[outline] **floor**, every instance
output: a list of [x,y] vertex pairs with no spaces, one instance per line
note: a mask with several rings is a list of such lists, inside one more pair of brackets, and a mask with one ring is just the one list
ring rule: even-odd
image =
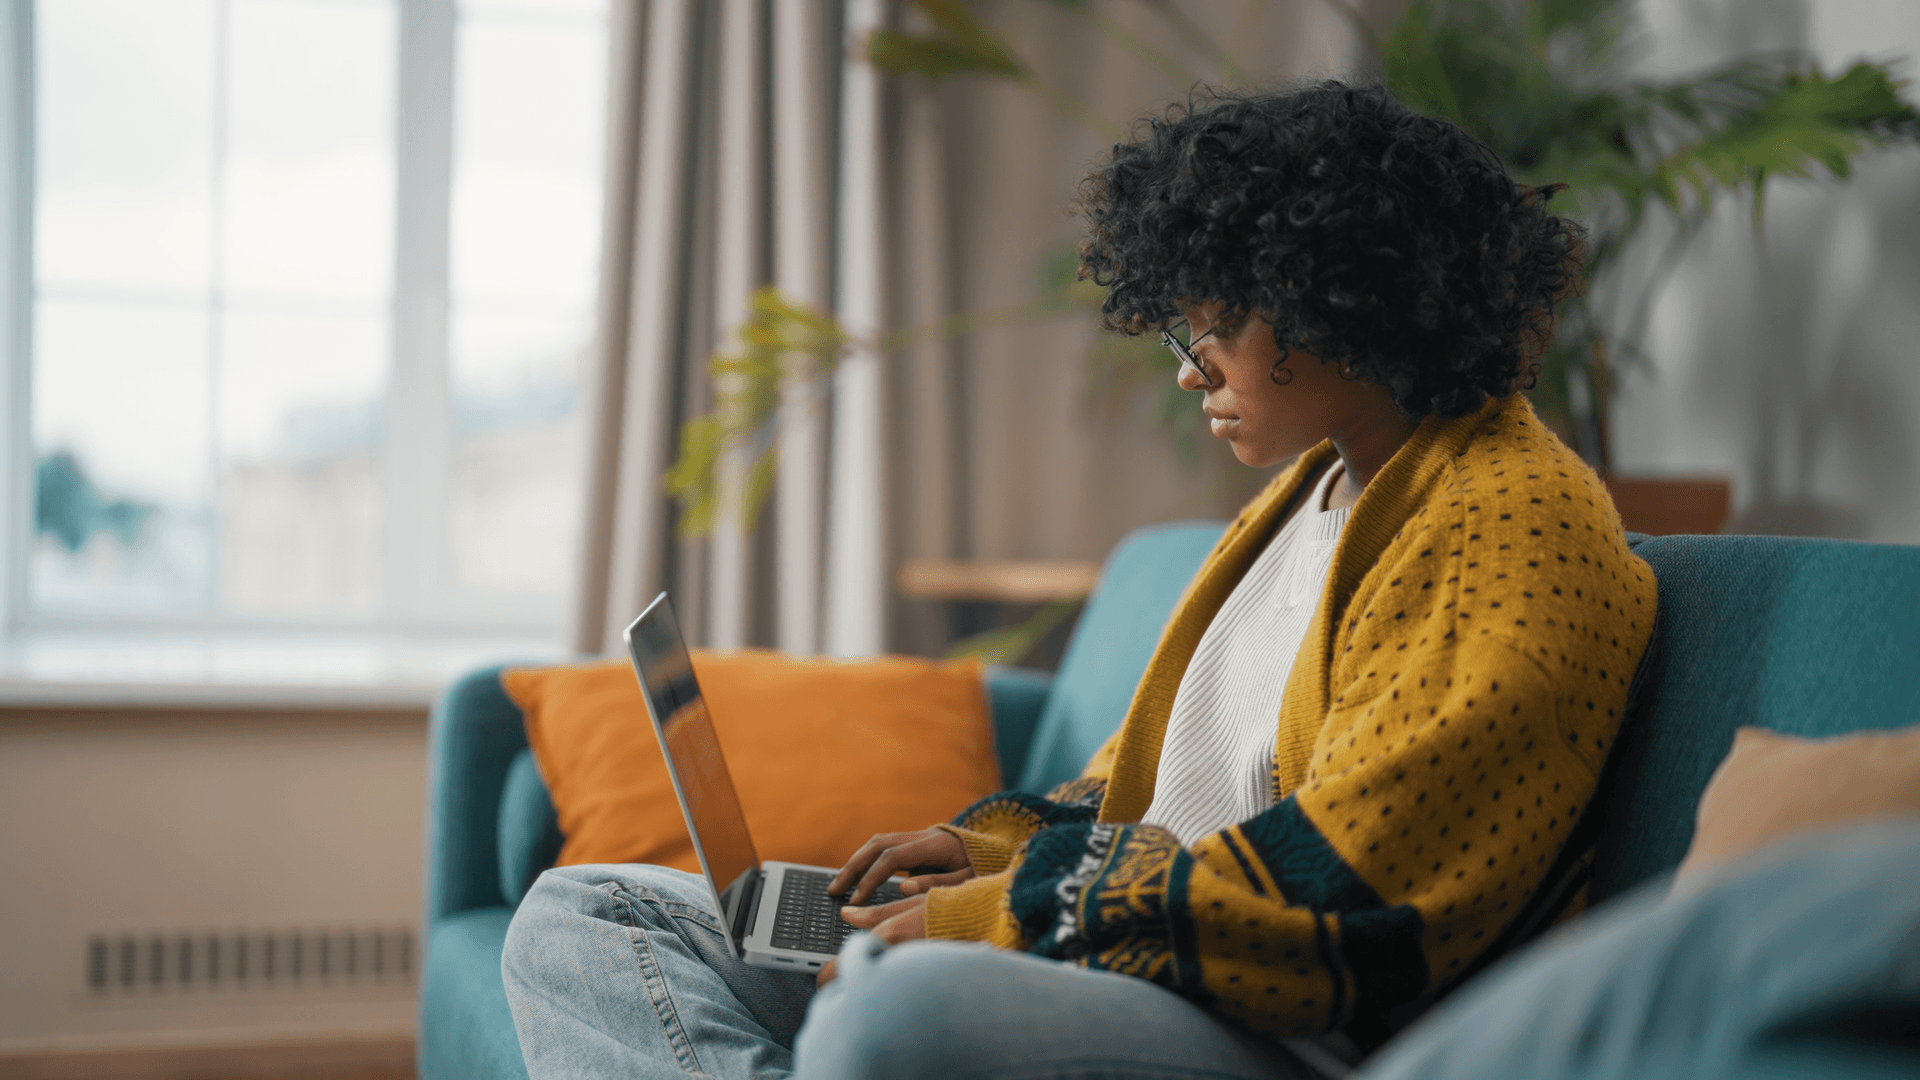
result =
[[410,1038],[313,1045],[252,1046],[163,1050],[0,1056],[0,1080],[414,1080],[414,1047]]

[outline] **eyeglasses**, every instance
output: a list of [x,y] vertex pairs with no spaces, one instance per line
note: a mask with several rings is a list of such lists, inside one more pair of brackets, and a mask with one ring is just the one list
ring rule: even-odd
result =
[[1210,389],[1215,387],[1214,382],[1192,352],[1192,346],[1213,333],[1212,329],[1187,342],[1183,342],[1171,331],[1180,326],[1187,326],[1190,332],[1190,324],[1185,319],[1161,331],[1162,344],[1172,351],[1181,363],[1193,368],[1201,379],[1205,388]]

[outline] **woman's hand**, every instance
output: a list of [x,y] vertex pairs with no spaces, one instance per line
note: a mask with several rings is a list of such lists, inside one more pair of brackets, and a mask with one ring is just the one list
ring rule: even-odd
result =
[[[907,941],[924,939],[926,935],[925,913],[927,896],[920,894],[877,907],[844,906],[840,912],[841,917],[856,928],[869,931],[891,946]],[[818,973],[817,985],[824,986],[836,976],[836,960],[829,960]]]
[[[919,870],[945,871],[919,874],[901,882],[901,891],[908,896],[922,895],[934,886],[958,884],[975,876],[965,846],[957,837],[935,826],[916,832],[876,834],[853,855],[828,886],[828,894],[838,896],[853,888],[848,904],[860,905],[882,884],[897,872]],[[849,918],[848,922],[863,928],[869,925]]]

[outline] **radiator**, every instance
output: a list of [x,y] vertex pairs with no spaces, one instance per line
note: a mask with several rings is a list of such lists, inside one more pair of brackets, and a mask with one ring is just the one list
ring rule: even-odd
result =
[[87,937],[81,981],[89,995],[104,999],[153,996],[196,991],[230,992],[409,988],[417,975],[416,935],[412,927],[375,927],[367,928],[276,929],[217,932],[100,932]]

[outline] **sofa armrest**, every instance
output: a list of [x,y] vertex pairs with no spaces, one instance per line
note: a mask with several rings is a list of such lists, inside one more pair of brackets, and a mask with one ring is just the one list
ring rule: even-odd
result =
[[1004,787],[1010,787],[1021,774],[1053,681],[1052,674],[1034,669],[991,667],[984,674],[995,731],[995,743]]
[[499,884],[508,906],[516,908],[540,874],[554,866],[566,840],[559,827],[556,811],[531,749],[524,749],[517,754],[509,768],[497,814]]
[[527,746],[522,713],[500,686],[501,665],[470,672],[449,686],[436,704],[429,727],[425,902],[428,928],[447,915],[472,909],[508,906],[501,889],[498,836],[501,801],[513,761]]

